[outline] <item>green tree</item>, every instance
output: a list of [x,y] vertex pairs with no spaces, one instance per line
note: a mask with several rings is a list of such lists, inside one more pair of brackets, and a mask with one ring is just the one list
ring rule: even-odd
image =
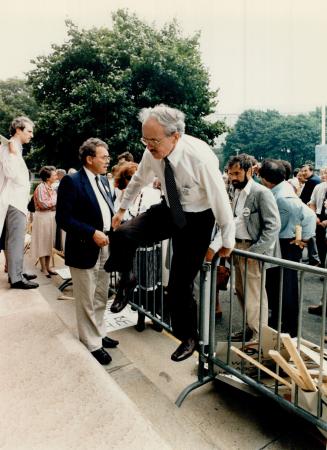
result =
[[27,85],[26,81],[21,79],[14,78],[3,81],[0,80],[0,135],[8,136],[10,124],[13,118],[23,114],[31,118],[34,122],[38,116],[38,108],[32,92],[31,87]]
[[266,158],[272,158],[289,160],[293,168],[302,164],[308,160],[314,160],[315,145],[319,143],[320,135],[320,119],[318,111],[293,116],[289,115],[285,116],[276,111],[267,111],[247,110],[240,115],[236,124],[232,131],[229,133],[223,146],[223,150],[225,161],[238,150],[252,155],[259,160]]
[[48,56],[38,57],[34,62],[36,67],[29,74],[28,78],[36,98],[41,107],[37,135],[38,151],[31,155],[38,162],[58,163],[64,166],[77,165],[77,149],[83,140],[91,136],[97,136],[108,142],[113,157],[125,150],[131,151],[138,158],[143,153],[143,147],[140,143],[140,125],[136,117],[140,109],[163,102],[186,112],[187,132],[205,140],[210,144],[214,143],[215,138],[227,130],[226,124],[218,121],[211,123],[204,118],[215,109],[217,92],[209,90],[209,73],[201,62],[199,46],[199,34],[189,37],[183,37],[175,20],[159,31],[139,20],[137,16],[119,9],[113,16],[113,27],[80,31],[73,23],[67,22],[69,40],[62,46],[53,46],[53,52]]

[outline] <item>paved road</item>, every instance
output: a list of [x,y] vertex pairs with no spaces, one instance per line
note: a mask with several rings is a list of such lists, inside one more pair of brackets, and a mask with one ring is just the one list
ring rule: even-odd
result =
[[[319,345],[320,343],[321,328],[322,324],[321,316],[317,316],[307,313],[308,305],[319,304],[321,298],[323,293],[323,281],[321,281],[319,276],[307,274],[304,277],[303,307],[302,322],[302,337]],[[220,294],[221,303],[223,311],[223,316],[221,320],[217,322],[217,338],[220,340],[225,340],[226,338],[228,328],[229,306],[230,299],[229,298],[229,291],[222,291]],[[241,321],[242,314],[235,295],[233,322],[233,329],[234,331],[241,328]]]

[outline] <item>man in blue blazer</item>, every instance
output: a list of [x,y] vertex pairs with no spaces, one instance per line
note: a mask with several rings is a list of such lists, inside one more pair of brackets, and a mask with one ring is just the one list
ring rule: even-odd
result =
[[106,173],[110,161],[107,144],[99,139],[95,138],[90,138],[83,143],[79,150],[79,154],[83,167],[75,174],[65,176],[60,183],[58,194],[56,219],[59,227],[66,231],[65,250],[65,262],[70,268],[73,284],[74,295],[76,302],[76,310],[79,338],[101,364],[105,365],[110,363],[112,357],[103,349],[117,346],[119,342],[105,336],[104,314],[108,298],[109,274],[102,268],[109,255],[109,232],[111,228],[111,218],[114,212],[113,204],[107,178],[100,175]]

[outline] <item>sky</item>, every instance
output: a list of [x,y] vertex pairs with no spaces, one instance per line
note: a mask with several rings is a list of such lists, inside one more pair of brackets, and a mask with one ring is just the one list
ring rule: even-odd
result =
[[203,62],[210,72],[211,88],[219,89],[217,113],[230,118],[248,108],[265,109],[276,109],[283,113],[296,113],[305,112],[327,103],[327,0],[165,0],[161,1],[149,0],[1,0],[0,17],[0,80],[15,77],[22,78],[27,71],[33,68],[30,60],[40,55],[48,55],[51,51],[51,44],[63,44],[67,38],[65,20],[70,19],[80,28],[111,26],[111,13],[119,8],[127,8],[149,23],[159,27],[176,18],[185,35],[193,35],[197,30],[201,32],[200,46]]

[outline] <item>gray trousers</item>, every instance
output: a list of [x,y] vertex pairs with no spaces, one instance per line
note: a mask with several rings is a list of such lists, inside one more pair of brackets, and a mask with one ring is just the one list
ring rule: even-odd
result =
[[99,256],[96,265],[90,269],[81,269],[70,267],[73,284],[73,291],[75,299],[78,332],[80,341],[92,352],[102,347],[102,339],[106,334],[104,319],[104,315],[108,298],[109,280],[110,274],[105,271],[103,267],[109,256],[108,245],[100,249]]
[[6,234],[5,247],[8,269],[8,275],[12,283],[15,283],[19,281],[23,281],[23,268],[24,246],[26,227],[26,215],[13,206],[9,205],[6,217]]

